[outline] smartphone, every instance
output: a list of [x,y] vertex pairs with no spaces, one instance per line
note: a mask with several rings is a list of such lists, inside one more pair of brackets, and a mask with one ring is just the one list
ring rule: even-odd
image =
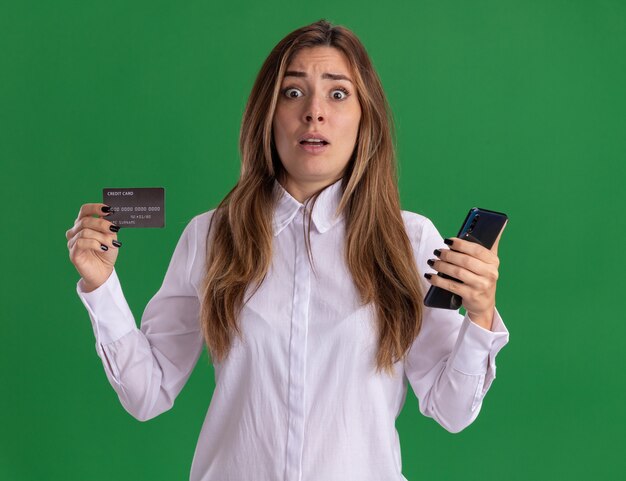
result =
[[[508,220],[507,215],[503,213],[474,207],[468,213],[456,237],[473,242],[477,243],[489,249],[491,248]],[[424,299],[424,305],[431,307],[458,310],[462,304],[462,298],[458,295],[436,286],[431,285]],[[444,273],[437,273],[439,276],[461,282],[463,282]]]

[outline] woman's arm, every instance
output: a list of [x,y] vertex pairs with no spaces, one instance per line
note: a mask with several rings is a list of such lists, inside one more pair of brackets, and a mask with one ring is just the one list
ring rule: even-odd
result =
[[199,303],[196,292],[190,281],[190,272],[196,250],[197,216],[185,228],[178,242],[171,259],[161,287],[148,303],[143,313],[139,330],[125,298],[116,271],[98,288],[90,292],[84,292],[81,278],[77,285],[77,292],[88,311],[96,339],[96,350],[103,363],[106,375],[124,407],[132,416],[141,421],[146,421],[171,408],[176,397],[186,382],[202,351],[203,342],[199,322]]
[[[491,330],[486,329],[470,319],[469,311],[464,317],[457,311],[424,307],[421,331],[411,347],[404,364],[406,375],[419,401],[420,411],[425,415],[433,418],[450,432],[459,432],[474,421],[480,410],[483,399],[495,376],[496,367],[495,358],[500,349],[508,342],[508,332],[494,304],[492,312]],[[443,239],[430,221],[425,219],[419,232],[411,240],[416,243],[416,260],[420,273],[430,270],[427,262],[435,249],[443,250]],[[424,294],[431,285],[423,280]]]

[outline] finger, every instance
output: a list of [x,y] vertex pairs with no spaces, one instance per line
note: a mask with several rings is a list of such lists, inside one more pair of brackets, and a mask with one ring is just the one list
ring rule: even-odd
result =
[[66,231],[66,238],[68,240],[81,230],[85,228],[88,228],[99,231],[105,234],[116,233],[119,231],[120,227],[112,222],[102,218],[90,217],[82,217],[76,221],[73,227]]
[[478,275],[487,275],[490,271],[490,265],[477,258],[467,254],[449,249],[437,249],[432,253],[443,261],[459,266]]
[[483,290],[489,288],[486,278],[480,276],[462,267],[441,260],[431,259],[432,263],[431,267],[437,271],[453,277],[461,281],[470,287]]
[[69,241],[73,244],[69,246],[70,259],[74,259],[80,252],[85,251],[106,251],[110,248],[105,244],[100,243],[97,239],[80,237],[81,238],[74,238]]
[[105,245],[108,247],[117,248],[121,246],[120,242],[116,240],[115,234],[105,234],[99,231],[87,228],[81,230],[74,236],[68,241],[68,248],[71,249],[76,242],[80,239],[92,239],[96,240],[101,244]]
[[466,297],[470,292],[470,288],[467,286],[451,279],[447,279],[443,277],[438,275],[433,275],[428,273],[423,275],[428,281],[432,285],[436,286],[449,291],[462,297]]
[[78,217],[77,217],[76,221],[83,217],[96,215],[101,216],[105,216],[110,214],[112,212],[107,212],[102,208],[109,209],[111,208],[105,204],[101,203],[87,203],[82,205],[79,211]]
[[455,237],[451,237],[443,241],[450,246],[450,249],[467,254],[478,259],[488,263],[496,263],[497,259],[497,255],[492,251],[477,243]]
[[499,243],[500,239],[505,228],[508,222],[508,219],[507,219],[504,224],[495,241],[491,249],[491,251],[495,253],[497,255]]

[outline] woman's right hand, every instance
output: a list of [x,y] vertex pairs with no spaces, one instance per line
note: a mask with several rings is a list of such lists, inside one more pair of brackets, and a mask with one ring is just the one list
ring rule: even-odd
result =
[[74,226],[66,231],[67,244],[70,259],[83,279],[85,292],[89,292],[99,287],[108,279],[112,272],[118,255],[118,248],[122,245],[117,239],[117,231],[120,227],[107,220],[102,218],[110,214],[101,209],[108,209],[105,204],[97,203],[88,203],[81,206],[78,216],[74,223]]

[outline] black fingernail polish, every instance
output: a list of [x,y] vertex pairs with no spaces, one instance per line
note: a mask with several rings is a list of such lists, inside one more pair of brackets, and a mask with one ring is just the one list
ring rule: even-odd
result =
[[122,244],[122,243],[116,240],[112,240],[112,243],[114,246],[119,248]]
[[106,251],[108,250],[108,247],[105,245],[101,244],[101,250]]
[[435,249],[433,252],[435,256],[440,257],[441,253],[442,252],[438,249]]
[[452,240],[448,238],[446,238],[445,240],[444,238],[444,243],[450,246],[453,244],[453,240]]
[[428,265],[432,267],[434,264],[435,260],[431,259],[430,258],[427,262]]
[[111,224],[109,228],[112,232],[117,232],[119,231],[120,227],[114,224]]
[[431,279],[432,275],[433,274],[427,273],[425,273],[424,276],[426,279]]
[[111,208],[109,208],[111,207],[110,206],[106,206],[106,205],[101,207],[102,212],[104,212],[109,213]]

